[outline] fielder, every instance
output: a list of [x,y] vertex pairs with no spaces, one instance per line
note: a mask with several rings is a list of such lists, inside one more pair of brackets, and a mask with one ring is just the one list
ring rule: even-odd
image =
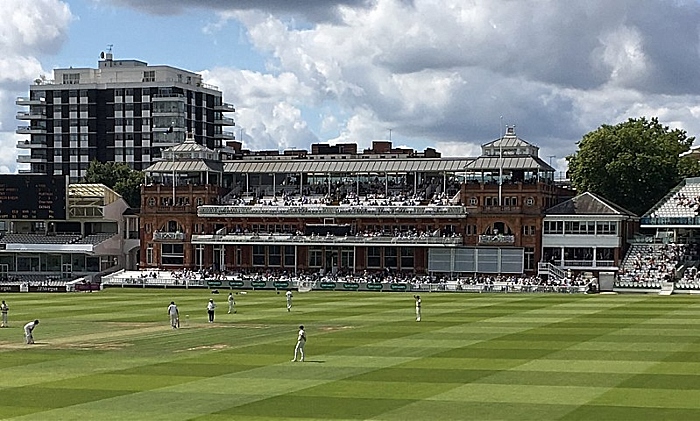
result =
[[0,327],[9,327],[8,320],[8,314],[9,308],[4,300],[3,299],[0,305],[0,311],[2,315],[2,322],[0,325]]
[[170,304],[168,307],[168,314],[170,319],[170,323],[172,328],[175,329],[179,328],[179,312],[177,307],[173,301],[172,300]]
[[27,323],[24,327],[25,336],[27,345],[28,344],[34,344],[33,331],[39,323],[39,320],[35,320],[32,322]]
[[287,311],[290,312],[292,307],[292,299],[293,295],[291,290],[287,290],[286,294],[286,301]]
[[414,295],[415,303],[416,322],[420,322],[421,320],[421,299],[419,295]]
[[228,300],[228,314],[235,313],[236,313],[235,306],[235,300],[233,294],[234,293],[229,293]]
[[304,362],[305,358],[304,349],[306,341],[306,337],[304,328],[303,324],[299,326],[298,339],[295,347],[294,358],[290,361],[295,362],[297,361],[297,355],[300,355],[300,360],[298,361]]

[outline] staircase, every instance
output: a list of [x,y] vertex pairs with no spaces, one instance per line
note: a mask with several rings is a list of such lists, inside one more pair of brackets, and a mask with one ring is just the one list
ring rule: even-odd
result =
[[559,267],[553,265],[549,263],[543,262],[538,263],[538,275],[546,275],[555,280],[560,280],[566,278],[566,274],[564,270]]

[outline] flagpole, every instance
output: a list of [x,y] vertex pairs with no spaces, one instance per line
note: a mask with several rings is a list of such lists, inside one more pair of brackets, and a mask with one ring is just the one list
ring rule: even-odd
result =
[[172,206],[174,207],[176,204],[176,195],[175,177],[176,175],[175,170],[175,166],[174,133],[174,128],[172,124],[167,131],[171,134],[171,150],[172,172],[172,189],[173,201]]
[[499,135],[499,174],[498,197],[498,206],[501,207],[502,205],[502,192],[503,170],[503,157],[502,153],[503,135],[503,116],[500,116]]

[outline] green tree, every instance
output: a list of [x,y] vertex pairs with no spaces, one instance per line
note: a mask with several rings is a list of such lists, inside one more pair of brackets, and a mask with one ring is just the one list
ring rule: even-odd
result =
[[83,183],[100,183],[112,189],[117,193],[121,195],[128,204],[133,207],[139,207],[141,199],[141,185],[143,182],[143,173],[132,169],[125,163],[117,163],[113,162],[101,163],[94,159],[90,164],[83,179]]
[[696,177],[700,177],[700,162],[698,159],[697,155],[685,155],[680,158],[678,167],[679,171],[679,175],[681,178]]
[[680,171],[693,171],[693,165],[680,158],[681,154],[689,150],[694,140],[683,130],[670,128],[660,124],[657,118],[647,119],[643,117],[636,119],[631,119],[613,126],[604,125],[586,135],[577,143],[579,150],[566,158],[569,164],[569,176],[573,186],[580,192],[589,191],[600,195],[641,216],[683,178]]

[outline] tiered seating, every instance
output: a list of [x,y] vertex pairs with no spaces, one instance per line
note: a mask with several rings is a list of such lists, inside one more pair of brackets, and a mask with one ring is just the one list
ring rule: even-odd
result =
[[11,285],[28,284],[34,286],[64,286],[68,280],[58,278],[45,275],[31,274],[24,274],[22,275],[14,275],[0,279],[0,283],[3,285]]
[[74,243],[82,237],[77,234],[66,234],[48,235],[36,234],[14,233],[10,233],[0,238],[0,244],[69,244]]
[[679,290],[700,290],[700,274],[696,265],[692,265],[685,270],[682,278],[676,282],[675,288]]
[[654,211],[649,215],[652,217],[697,217],[700,209],[700,183],[686,183],[681,189],[671,196]]
[[680,261],[685,260],[688,247],[684,244],[634,244],[630,249],[623,263],[622,271],[614,286],[622,288],[639,288],[652,289],[661,288],[665,282],[672,282],[675,278],[675,270]]
[[75,242],[75,244],[91,244],[95,245],[107,240],[115,235],[115,233],[104,233],[100,234],[95,234],[87,235]]

